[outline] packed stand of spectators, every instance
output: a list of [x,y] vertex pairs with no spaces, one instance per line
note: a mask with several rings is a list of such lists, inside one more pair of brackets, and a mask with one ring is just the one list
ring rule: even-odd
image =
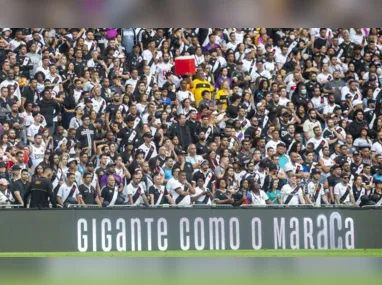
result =
[[[382,29],[372,28],[357,29],[353,28],[270,29],[262,28],[234,29],[202,28],[194,29],[172,28],[137,29],[33,28],[20,29],[2,28],[0,42],[0,204],[36,207],[67,207],[74,204],[106,206],[123,205],[149,206],[168,205],[190,206],[194,204],[255,205],[281,204],[290,205],[309,204],[315,206],[341,204],[358,206],[382,204],[382,62]],[[182,76],[176,75],[175,62],[179,56],[190,56],[195,60],[196,71]]]

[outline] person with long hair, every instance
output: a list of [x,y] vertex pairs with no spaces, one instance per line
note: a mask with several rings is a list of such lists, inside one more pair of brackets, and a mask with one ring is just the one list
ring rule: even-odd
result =
[[214,171],[215,169],[219,164],[218,157],[215,151],[211,150],[207,155],[207,159],[209,163],[211,170]]
[[214,194],[214,202],[217,204],[231,204],[231,206],[234,202],[234,198],[233,200],[231,192],[227,191],[227,183],[225,179],[218,179],[216,185],[217,185],[216,190]]
[[227,190],[233,194],[235,194],[239,188],[239,182],[236,180],[235,175],[234,167],[230,165],[229,165],[223,177],[226,180],[227,184]]
[[254,95],[254,99],[256,103],[257,103],[265,97],[265,94],[269,93],[269,87],[270,89],[269,80],[267,79],[263,79],[259,81],[258,87]]
[[302,151],[302,144],[299,142],[296,141],[292,143],[288,152],[288,156],[289,155],[294,152],[295,152],[301,155]]
[[281,204],[281,192],[279,188],[279,179],[274,179],[272,185],[271,191],[266,192],[267,195],[270,200],[271,204]]
[[230,87],[232,84],[232,80],[228,75],[228,69],[225,67],[223,67],[220,71],[220,75],[215,81],[215,88],[219,90],[220,88],[221,90],[221,86],[224,81],[228,81]]
[[37,178],[41,178],[43,174],[45,169],[44,168],[42,165],[38,165],[35,169],[33,174],[31,180],[32,181],[36,180]]
[[226,110],[229,104],[228,97],[230,97],[232,95],[232,91],[230,87],[230,84],[228,80],[225,80],[221,82],[220,88],[217,92],[215,96],[215,100],[217,101],[219,100],[223,102],[223,109]]

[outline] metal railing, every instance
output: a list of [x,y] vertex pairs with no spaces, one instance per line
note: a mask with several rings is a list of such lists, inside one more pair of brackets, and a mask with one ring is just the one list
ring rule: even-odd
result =
[[236,209],[260,209],[258,208],[267,209],[279,209],[292,208],[307,209],[330,208],[350,209],[365,208],[382,208],[382,206],[367,206],[361,207],[354,205],[323,205],[319,206],[311,205],[303,204],[305,205],[282,205],[278,204],[258,205],[244,205],[238,206],[215,204],[216,205],[199,204],[187,206],[181,205],[167,205],[169,204],[161,205],[156,205],[147,207],[142,205],[117,205],[105,207],[101,207],[97,205],[85,205],[73,204],[66,207],[72,209],[78,208],[83,209],[101,209],[111,208],[116,209],[120,208],[133,209],[145,209],[149,208],[151,209],[155,208],[160,209],[167,209],[165,208],[174,209],[215,209],[213,208],[225,209],[229,208]]
[[19,204],[14,204],[6,205],[0,204],[0,209],[12,209],[23,208],[23,205]]

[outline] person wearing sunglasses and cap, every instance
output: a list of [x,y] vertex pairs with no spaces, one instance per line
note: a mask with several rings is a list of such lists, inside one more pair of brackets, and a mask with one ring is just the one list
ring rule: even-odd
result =
[[341,176],[341,182],[337,183],[334,188],[334,190],[335,204],[338,205],[342,204],[349,205],[354,205],[355,203],[352,188],[350,184],[349,183],[350,176],[346,173],[342,173]]

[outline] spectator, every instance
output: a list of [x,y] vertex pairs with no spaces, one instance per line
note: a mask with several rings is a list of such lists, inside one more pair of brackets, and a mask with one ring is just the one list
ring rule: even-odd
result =
[[[5,28],[0,46],[0,104],[8,114],[0,119],[0,177],[8,182],[17,204],[26,199],[25,194],[34,196],[30,207],[54,207],[59,189],[62,185],[70,186],[67,176],[73,177],[79,191],[77,205],[97,205],[110,206],[127,204],[164,205],[173,200],[175,204],[212,203],[219,195],[221,203],[235,206],[251,202],[247,197],[253,180],[260,185],[260,190],[269,193],[273,203],[279,202],[294,205],[300,205],[301,201],[318,206],[327,203],[346,203],[363,206],[370,202],[379,188],[373,182],[376,178],[381,179],[382,128],[378,49],[372,40],[364,41],[362,35],[369,30],[372,36],[382,33],[380,28],[371,29],[333,30],[325,28],[305,29],[221,29],[217,28],[195,29],[175,28],[171,29],[110,29],[116,38],[109,37],[105,28],[44,29],[25,28],[22,32]],[[195,56],[196,70],[187,74],[177,75],[173,59],[190,55]],[[337,202],[333,190],[341,181],[341,174],[347,176],[356,204],[346,198],[341,202],[342,186]],[[53,194],[46,192],[50,186],[44,173],[47,168],[53,171],[51,178]],[[41,182],[40,193],[28,190],[27,183]],[[136,45],[126,38],[126,30],[132,35],[136,34]],[[283,189],[283,197],[277,198],[277,189]],[[362,189],[366,191],[370,201],[364,200]],[[65,205],[65,197],[61,196],[61,204]],[[227,181],[214,183],[223,177]],[[261,196],[255,188],[255,196]]]

